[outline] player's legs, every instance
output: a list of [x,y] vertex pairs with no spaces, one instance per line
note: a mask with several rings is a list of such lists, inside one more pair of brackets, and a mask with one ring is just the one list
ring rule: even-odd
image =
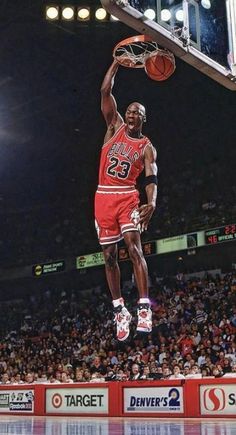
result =
[[130,330],[129,327],[132,317],[124,305],[124,301],[121,295],[120,280],[120,270],[119,265],[117,259],[118,253],[117,244],[111,244],[109,245],[102,246],[105,262],[105,268],[106,276],[109,288],[112,296],[112,300],[114,312],[114,318],[116,325],[117,332],[116,330],[118,340],[122,341],[126,340],[129,335]]
[[137,331],[147,332],[151,332],[152,328],[152,314],[150,306],[148,284],[148,273],[147,264],[143,254],[141,243],[140,234],[138,231],[128,231],[123,234],[125,242],[129,252],[129,255],[133,265],[134,274],[139,293],[138,312],[138,320]]
[[120,195],[99,194],[97,193],[95,197],[95,208],[96,226],[99,242],[103,250],[105,262],[105,271],[108,284],[111,293],[117,331],[117,338],[121,341],[125,340],[129,334],[129,326],[131,319],[131,315],[125,307],[123,298],[121,297],[120,278],[120,271],[117,259],[117,243],[122,237],[120,226],[116,219],[117,209],[116,199],[118,199]]
[[112,244],[108,245],[102,246],[105,262],[105,271],[108,284],[112,297],[113,300],[117,300],[121,298],[120,277],[120,269],[118,264],[117,257],[118,253],[117,244]]
[[130,231],[123,234],[125,243],[128,249],[130,258],[133,264],[134,274],[136,281],[139,293],[139,298],[148,298],[149,294],[148,285],[148,275],[147,264],[143,254],[140,237],[139,231]]

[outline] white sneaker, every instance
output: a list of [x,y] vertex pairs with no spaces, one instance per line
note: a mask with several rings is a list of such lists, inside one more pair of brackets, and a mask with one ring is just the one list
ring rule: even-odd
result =
[[129,325],[131,321],[132,317],[128,310],[123,306],[124,307],[120,306],[114,310],[115,314],[114,322],[116,323],[117,331],[117,340],[122,341],[126,340],[129,335],[130,332]]
[[138,307],[138,320],[137,329],[135,329],[139,332],[144,332],[148,333],[152,331],[152,312],[149,304],[140,304]]

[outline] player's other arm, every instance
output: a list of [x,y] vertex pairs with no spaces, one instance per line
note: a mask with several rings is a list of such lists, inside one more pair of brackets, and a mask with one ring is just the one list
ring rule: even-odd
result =
[[105,141],[109,140],[109,139],[115,132],[119,127],[122,124],[123,120],[121,116],[117,110],[117,106],[116,101],[112,93],[112,91],[114,84],[114,80],[119,66],[118,61],[114,60],[104,77],[101,87],[101,109],[105,120],[107,125],[107,132],[105,137]]
[[147,200],[147,204],[142,205],[139,209],[140,214],[140,218],[141,230],[147,230],[148,224],[156,207],[157,191],[157,172],[156,155],[156,151],[154,147],[150,144],[151,145],[146,146],[144,154],[145,174],[145,188]]

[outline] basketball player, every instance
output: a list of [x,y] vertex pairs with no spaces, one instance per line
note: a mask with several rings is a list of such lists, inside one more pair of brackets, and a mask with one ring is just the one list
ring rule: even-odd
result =
[[[157,192],[157,178],[156,151],[147,137],[142,134],[142,127],[146,119],[145,108],[142,104],[135,102],[129,105],[125,114],[125,122],[117,109],[117,105],[112,92],[115,76],[119,66],[118,62],[114,59],[104,78],[101,88],[101,109],[107,125],[107,129],[100,157],[99,182],[95,197],[95,215],[98,238],[104,252],[106,277],[112,297],[117,331],[117,338],[121,341],[126,340],[129,334],[129,325],[131,321],[131,315],[126,308],[121,294],[120,281],[120,271],[117,259],[118,248],[117,243],[124,238],[132,263],[139,294],[137,331],[149,333],[152,329],[152,312],[150,306],[148,287],[148,276],[147,265],[143,255],[141,243],[140,232],[147,229],[149,221],[155,209]],[[135,187],[137,177],[145,169],[145,187],[147,199],[147,203],[139,207],[139,194]]]

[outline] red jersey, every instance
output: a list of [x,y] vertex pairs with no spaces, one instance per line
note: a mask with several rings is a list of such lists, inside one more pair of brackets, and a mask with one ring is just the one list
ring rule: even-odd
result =
[[128,135],[125,130],[127,125],[123,123],[119,128],[111,139],[103,145],[100,158],[99,179],[99,187],[112,186],[135,186],[137,178],[144,169],[144,161],[143,157],[145,148],[151,142],[145,135],[141,138],[133,138]]

